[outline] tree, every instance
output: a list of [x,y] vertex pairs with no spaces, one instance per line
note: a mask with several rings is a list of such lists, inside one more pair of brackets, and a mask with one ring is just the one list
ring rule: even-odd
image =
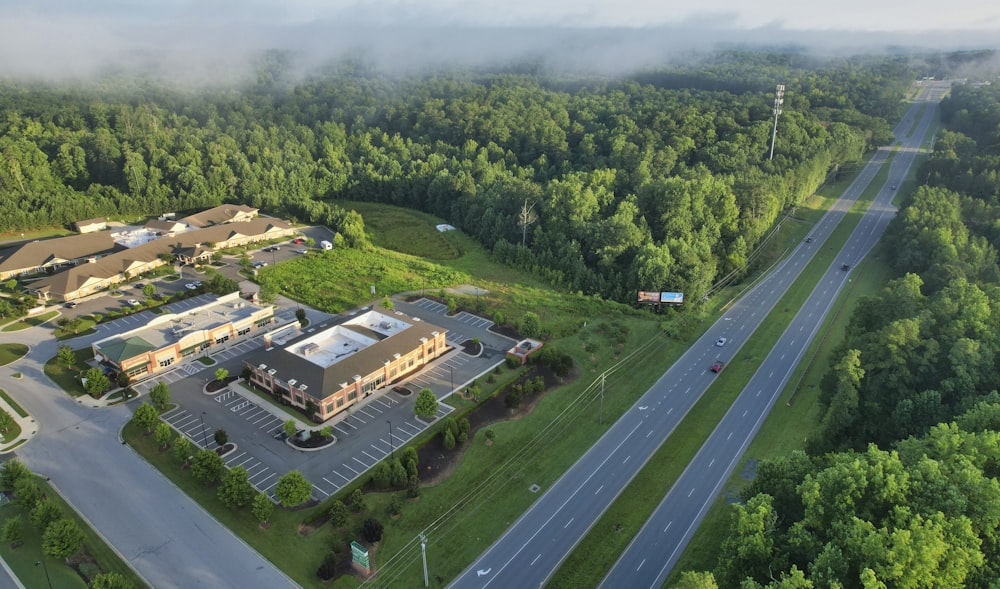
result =
[[522,318],[519,329],[522,336],[530,338],[535,338],[539,336],[541,332],[540,317],[535,313],[528,310]]
[[67,368],[70,368],[76,364],[76,354],[70,345],[63,345],[59,347],[57,354],[57,358],[60,364]]
[[289,419],[284,422],[282,429],[287,437],[291,437],[295,435],[298,431],[298,427],[295,420]]
[[0,467],[0,489],[7,491],[13,491],[18,481],[22,479],[30,479],[32,474],[29,468],[16,458],[11,458],[3,463],[2,467]]
[[334,437],[333,430],[333,426],[325,426],[319,430],[319,434],[323,439],[329,439]]
[[52,558],[64,559],[78,551],[84,541],[84,534],[73,520],[64,518],[51,523],[45,530],[42,536],[42,545],[44,553]]
[[132,589],[133,585],[123,574],[112,571],[113,572],[102,573],[95,576],[89,585],[89,589]]
[[376,518],[366,518],[363,523],[362,528],[362,536],[368,543],[375,543],[381,541],[383,534],[383,526]]
[[207,485],[219,480],[225,471],[225,467],[223,459],[213,450],[203,449],[196,453],[191,465],[191,472],[195,479],[205,485]]
[[62,518],[62,512],[54,502],[42,499],[38,501],[30,514],[30,519],[33,525],[39,530],[45,530],[50,523]]
[[150,283],[143,286],[143,292],[146,298],[151,298],[155,295],[157,290],[155,284]]
[[523,395],[522,390],[520,386],[515,385],[506,393],[504,400],[505,406],[513,411],[520,407]]
[[484,435],[487,440],[487,441],[492,442],[495,440],[495,430],[492,428],[488,428],[484,431]]
[[361,489],[357,487],[352,493],[350,497],[350,506],[352,511],[359,513],[366,509],[366,505],[363,493]]
[[443,432],[443,447],[447,450],[453,450],[456,444],[455,438],[450,428],[445,428]]
[[[116,383],[119,388],[126,389],[129,385],[131,381],[131,378],[126,371],[122,371],[117,374],[116,379]],[[125,399],[132,395],[127,391],[125,393]]]
[[227,432],[223,429],[218,429],[214,431],[213,437],[217,445],[221,447],[226,445],[228,441],[228,436]]
[[379,489],[385,489],[390,486],[392,479],[392,471],[387,461],[381,461],[372,468],[372,483]]
[[419,478],[416,474],[410,474],[408,481],[407,495],[411,498],[418,498],[421,494],[421,488]]
[[8,518],[4,523],[2,533],[0,540],[9,544],[12,549],[20,546],[23,541],[24,525],[23,518],[19,515],[15,515]]
[[305,327],[307,324],[307,317],[306,310],[302,308],[298,308],[295,315],[298,322],[299,322],[300,326]]
[[169,387],[165,381],[159,380],[150,391],[150,399],[155,407],[161,411],[165,409],[166,405],[170,402],[170,391]]
[[230,508],[241,508],[249,504],[254,498],[254,488],[249,481],[249,476],[247,470],[241,466],[236,466],[229,470],[224,476],[217,492],[219,498],[223,504]]
[[173,429],[165,422],[161,422],[156,426],[154,436],[160,447],[160,448],[164,450],[168,448],[174,436]]
[[399,516],[401,513],[402,505],[402,501],[399,495],[395,493],[391,497],[390,502],[388,506],[388,510],[391,516]]
[[268,496],[264,492],[259,492],[254,498],[253,503],[251,508],[253,515],[261,526],[266,526],[274,510],[274,504]]
[[414,405],[414,411],[416,416],[428,421],[434,419],[439,409],[439,403],[432,390],[428,388],[424,388],[419,393]]
[[148,433],[152,433],[154,426],[159,419],[159,415],[157,411],[153,406],[143,402],[136,410],[132,420],[139,427],[143,429]]
[[12,416],[6,410],[0,409],[0,432],[6,433],[9,430],[16,424]]
[[111,383],[107,376],[98,368],[92,368],[87,370],[84,376],[85,382],[84,387],[88,393],[94,398],[98,398],[111,387]]
[[275,487],[275,497],[282,506],[289,507],[293,507],[301,504],[309,500],[312,492],[312,484],[297,470],[292,470],[281,477],[278,481]]
[[390,479],[391,485],[395,488],[402,488],[407,484],[408,475],[406,470],[399,459],[391,460],[390,469],[391,478]]
[[16,504],[20,506],[23,511],[30,513],[41,499],[42,494],[37,484],[33,478],[28,477],[17,480],[13,490]]
[[385,296],[383,299],[381,304],[383,308],[388,309],[386,310],[391,310],[394,308],[394,304],[392,300],[389,296]]
[[677,583],[672,589],[718,589],[718,586],[712,573],[706,572],[684,571],[681,575]]
[[185,436],[178,436],[174,442],[172,452],[174,459],[181,463],[186,463],[191,456],[192,448],[192,443]]
[[329,511],[329,518],[331,525],[335,528],[340,528],[346,525],[348,514],[347,506],[341,500],[334,500]]

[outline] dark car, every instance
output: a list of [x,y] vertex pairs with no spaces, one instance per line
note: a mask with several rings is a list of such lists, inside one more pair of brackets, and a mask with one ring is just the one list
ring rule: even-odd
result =
[[843,265],[842,263],[841,270],[843,271],[847,271],[850,269],[850,265],[846,263],[844,263]]
[[811,243],[813,242],[813,238],[809,237],[808,236],[805,240],[806,243]]
[[723,369],[724,365],[725,364],[721,361],[716,361],[711,365],[710,370],[714,373],[718,373]]
[[411,394],[411,391],[407,388],[403,386],[393,386],[392,391],[398,394],[405,396]]
[[76,307],[78,303],[74,301],[69,301],[64,304],[65,309],[66,308],[70,308],[71,309]]

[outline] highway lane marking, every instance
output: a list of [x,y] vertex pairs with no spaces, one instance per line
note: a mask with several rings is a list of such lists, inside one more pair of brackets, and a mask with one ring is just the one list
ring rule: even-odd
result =
[[714,458],[710,461],[709,468],[711,468],[714,464],[715,460]]
[[630,457],[630,455],[626,457],[622,463],[623,464],[627,463],[629,461]]
[[755,396],[758,397],[759,397],[761,392],[762,391],[758,390]]
[[570,518],[570,520],[564,525],[564,529],[568,528],[569,525],[573,522],[575,518]]
[[688,497],[691,497],[693,494],[695,490],[695,488],[692,488],[690,492],[688,493]]
[[645,437],[647,437],[647,438],[651,436],[653,432],[653,430],[650,430]]
[[642,567],[646,560],[647,559],[643,559],[640,563],[636,569],[636,571],[639,571]]
[[686,389],[684,394],[688,394],[690,391],[692,387],[689,387]]
[[731,439],[731,438],[733,434],[731,431],[729,435],[726,440]]
[[602,490],[603,490],[604,486],[603,483],[595,492],[594,494],[596,495],[597,494]]
[[672,524],[672,519],[666,526],[663,530],[663,533],[665,533],[668,531]]
[[748,410],[745,410],[742,416],[742,417],[746,417],[746,416],[748,412]]
[[[550,523],[568,503],[574,499],[576,494],[583,488],[625,443],[626,443],[642,424],[640,422],[615,446],[601,462],[573,492],[559,506],[515,552],[500,568],[497,573],[488,581],[483,585],[483,589],[490,585],[511,562],[541,533],[542,529]],[[506,532],[502,538],[493,544],[494,548],[507,536]],[[525,517],[530,514],[530,510],[521,517]],[[492,551],[492,548],[486,552]]]
[[673,407],[672,407],[668,410],[667,415],[670,415],[672,412],[673,411]]
[[529,566],[533,566],[538,559],[540,558],[541,554],[539,553],[531,562],[529,565]]

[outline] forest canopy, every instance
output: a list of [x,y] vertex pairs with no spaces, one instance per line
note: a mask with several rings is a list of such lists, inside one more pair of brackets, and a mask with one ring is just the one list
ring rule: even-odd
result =
[[[841,164],[860,159],[866,150],[892,140],[888,121],[899,116],[912,75],[904,58],[821,61],[803,55],[726,52],[693,66],[675,66],[622,78],[562,76],[515,68],[498,71],[454,71],[398,77],[383,76],[350,59],[301,79],[291,79],[281,53],[270,53],[260,60],[256,81],[239,88],[181,90],[145,79],[111,79],[63,88],[8,80],[0,83],[0,232],[64,225],[91,217],[134,218],[207,207],[226,202],[242,203],[303,222],[329,224],[354,244],[364,243],[362,221],[336,204],[344,199],[386,202],[434,213],[477,239],[500,261],[533,271],[560,288],[627,301],[640,288],[705,293],[717,276],[745,270],[749,254],[780,213],[809,195]],[[787,86],[773,159],[769,158],[773,119],[774,86]]]

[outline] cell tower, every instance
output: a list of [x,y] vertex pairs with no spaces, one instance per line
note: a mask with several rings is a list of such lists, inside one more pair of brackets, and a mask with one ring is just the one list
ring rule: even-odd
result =
[[776,89],[773,112],[774,114],[774,120],[772,137],[772,141],[769,160],[773,160],[774,150],[777,128],[778,118],[782,111],[783,97],[785,89],[784,85],[778,84]]

